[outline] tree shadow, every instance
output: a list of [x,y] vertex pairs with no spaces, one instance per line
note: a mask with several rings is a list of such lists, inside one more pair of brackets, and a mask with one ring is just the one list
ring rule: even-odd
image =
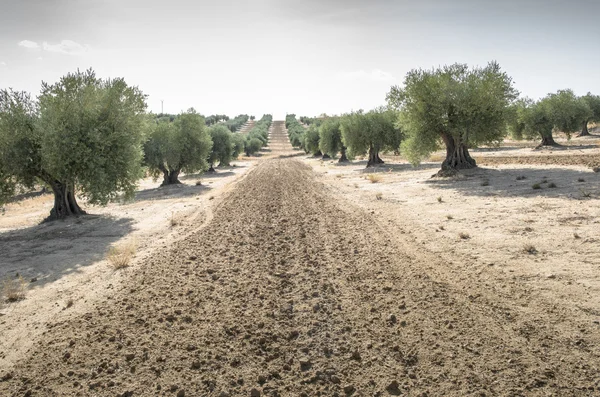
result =
[[367,161],[365,160],[360,162],[364,164],[366,168],[357,171],[361,173],[371,174],[372,173],[392,173],[396,172],[417,171],[433,169],[438,170],[440,169],[441,165],[440,163],[424,162],[416,166],[409,163],[387,163],[376,165],[377,166],[366,167]]
[[[211,190],[212,188],[203,184],[199,185],[189,185],[184,183],[172,185],[162,186],[154,188],[141,190],[136,193],[133,202],[149,200],[162,200],[199,195]],[[184,179],[187,177],[192,178],[192,176],[187,176],[179,179]],[[207,178],[204,175],[203,178]]]
[[134,220],[130,218],[117,218],[108,216],[92,215],[88,215],[79,217],[43,223],[35,226],[7,231],[0,233],[0,250],[2,257],[0,264],[0,279],[13,278],[19,275],[32,287],[44,285],[55,281],[69,274],[79,272],[82,267],[88,266],[103,259],[110,246],[133,231]]
[[591,170],[582,171],[565,168],[525,168],[495,169],[478,167],[474,169],[460,171],[456,177],[446,178],[432,178],[424,182],[439,189],[449,189],[456,190],[467,196],[498,197],[535,197],[562,198],[578,200],[600,199],[600,173],[595,173]]

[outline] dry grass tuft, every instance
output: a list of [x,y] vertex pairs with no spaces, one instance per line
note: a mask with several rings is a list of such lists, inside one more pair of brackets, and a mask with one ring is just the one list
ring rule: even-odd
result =
[[538,253],[537,249],[531,244],[526,244],[523,248],[523,252],[532,255],[534,255]]
[[532,189],[536,190],[541,189],[541,185],[538,183],[532,185]]
[[129,266],[136,252],[136,245],[134,241],[129,242],[118,247],[111,247],[108,252],[106,258],[115,271],[117,270],[125,268]]
[[526,176],[522,175],[521,176],[517,176],[516,179],[518,181],[527,179],[526,178]]
[[454,219],[452,215],[446,215],[446,217],[449,221],[450,220]]
[[438,202],[441,203],[443,202],[443,198],[440,196],[438,196],[437,199]]
[[555,188],[558,186],[553,182],[552,182],[548,184],[548,188]]
[[471,238],[469,234],[467,233],[461,232],[460,234],[459,232],[459,237],[464,240],[466,240]]
[[383,178],[379,175],[373,174],[368,174],[366,178],[372,183],[376,183],[381,182]]
[[15,279],[7,279],[2,282],[2,286],[1,293],[5,298],[7,302],[14,302],[19,301],[25,299],[26,295],[26,284],[24,279],[20,276]]
[[380,192],[376,193],[376,198],[377,200],[381,200],[383,195],[381,194],[383,193]]
[[201,186],[202,185],[201,180],[197,180],[195,183],[196,186]]

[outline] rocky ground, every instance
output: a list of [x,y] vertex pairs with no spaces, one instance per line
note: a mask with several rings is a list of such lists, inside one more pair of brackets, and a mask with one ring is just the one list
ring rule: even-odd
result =
[[339,195],[302,161],[291,157],[281,123],[276,123],[272,133],[273,151],[221,198],[205,225],[173,244],[165,244],[137,265],[118,286],[92,304],[88,312],[48,324],[27,358],[0,374],[0,395],[15,396],[321,396],[591,396],[600,394],[600,338],[598,325],[572,313],[569,307],[537,293],[518,280],[509,284],[492,271],[467,272],[459,256],[429,251],[413,238],[409,227],[381,218],[379,214]]

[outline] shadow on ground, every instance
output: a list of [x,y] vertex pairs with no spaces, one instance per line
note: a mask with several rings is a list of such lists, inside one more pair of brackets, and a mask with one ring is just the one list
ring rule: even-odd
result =
[[[199,185],[191,185],[184,183],[176,184],[176,185],[160,186],[156,188],[146,189],[138,191],[132,201],[165,200],[181,197],[185,197],[202,194],[212,189],[212,188],[203,184]],[[197,179],[190,176],[186,179]],[[183,177],[179,179],[184,179],[187,177]]]
[[456,190],[467,196],[512,197],[510,196],[531,197],[564,198],[579,200],[600,199],[600,174],[592,171],[581,171],[564,168],[536,168],[494,169],[480,167],[475,169],[461,171],[456,177],[448,178],[434,178],[424,181],[430,185],[442,189],[449,189]]
[[105,216],[87,215],[81,217],[49,222],[34,226],[0,233],[0,251],[2,255],[0,262],[0,279],[13,278],[19,275],[33,287],[55,281],[84,267],[103,259],[111,245],[133,231],[133,218],[116,218]]

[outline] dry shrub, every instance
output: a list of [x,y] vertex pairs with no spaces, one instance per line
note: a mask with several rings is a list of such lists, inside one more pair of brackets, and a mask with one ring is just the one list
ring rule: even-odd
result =
[[195,183],[196,186],[201,186],[202,185],[201,180],[197,180]]
[[14,302],[25,299],[26,293],[26,285],[24,279],[20,276],[15,279],[7,279],[2,282],[2,286],[1,293],[5,298],[7,302]]
[[460,234],[459,232],[459,237],[464,240],[470,239],[470,235],[467,233],[461,232]]
[[443,198],[440,196],[438,196],[437,199],[438,202],[441,203],[443,202]]
[[366,178],[372,183],[377,183],[382,181],[382,177],[380,175],[372,174],[368,174]]
[[130,242],[117,247],[111,247],[108,252],[106,257],[112,267],[116,270],[125,268],[129,266],[136,252],[136,246],[134,241],[130,241]]
[[538,251],[537,250],[532,244],[526,244],[523,248],[523,252],[532,255],[537,254]]

